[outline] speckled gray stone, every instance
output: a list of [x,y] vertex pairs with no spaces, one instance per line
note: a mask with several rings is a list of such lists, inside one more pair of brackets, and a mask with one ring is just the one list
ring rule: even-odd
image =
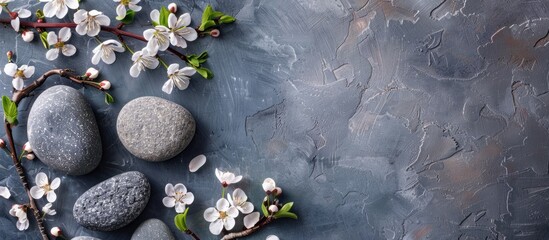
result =
[[41,93],[34,103],[29,114],[27,130],[28,138],[34,152],[39,159],[51,168],[62,171],[71,175],[81,175],[89,173],[97,167],[101,159],[102,153],[102,147],[98,127],[92,109],[82,95],[75,89],[67,86],[59,85],[50,88]]
[[72,240],[101,240],[101,239],[93,237],[87,236],[78,236],[71,239]]
[[118,116],[116,128],[119,138],[128,151],[139,158],[149,161],[163,161],[174,157],[185,149],[193,138],[196,126],[195,121],[190,112],[180,105],[164,99],[156,97],[140,97],[129,102],[123,107]]
[[169,228],[165,223],[158,219],[149,219],[144,222],[136,229],[131,238],[131,240],[149,240],[153,239],[172,240],[176,240]]
[[75,203],[73,209],[73,215],[77,223],[89,229],[99,231],[112,231],[125,226],[138,217],[147,205],[150,195],[150,185],[148,180],[144,174],[136,171],[132,171],[117,175],[98,184],[88,190],[79,197]]

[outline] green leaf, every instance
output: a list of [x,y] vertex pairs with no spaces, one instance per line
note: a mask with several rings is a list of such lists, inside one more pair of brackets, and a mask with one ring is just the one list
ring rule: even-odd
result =
[[165,7],[163,6],[160,11],[159,22],[159,24],[164,26],[167,27],[168,27],[168,18],[171,12]]
[[[213,12],[213,9],[211,5],[209,3],[204,10],[202,17],[202,22],[201,26],[206,22],[211,19],[211,16]],[[203,30],[202,28],[201,30]]]
[[47,40],[47,37],[48,33],[44,31],[45,32],[40,33],[40,39],[45,49],[49,49],[49,44]]
[[195,67],[199,67],[200,66],[200,62],[198,58],[196,58],[196,56],[192,58],[188,58],[190,64]]
[[205,51],[201,53],[198,57],[199,62],[202,63],[206,62],[209,56],[207,51]]
[[39,19],[41,19],[45,18],[45,16],[42,10],[40,9],[38,10],[37,10],[35,14],[37,15],[35,16]]
[[287,218],[298,219],[298,217],[295,213],[287,212],[282,212],[280,211],[278,212],[274,215],[275,220],[276,219],[283,218]]
[[233,17],[228,15],[223,15],[219,20],[220,23],[227,24],[232,23],[236,21],[236,18]]
[[280,210],[279,212],[289,212],[293,206],[294,203],[293,202],[289,202],[285,204],[284,205]]
[[177,214],[174,218],[174,222],[176,226],[180,231],[184,232],[188,230],[186,223],[186,219],[189,208],[188,208],[183,212],[185,213]]
[[2,104],[6,121],[11,124],[16,124],[17,122],[17,117],[18,113],[16,104],[8,97],[6,96],[2,96]]
[[262,203],[261,205],[261,209],[265,217],[268,217],[269,215],[268,211],[265,205]]
[[204,22],[203,21],[200,27],[199,28],[200,31],[203,31],[211,27],[216,26],[216,24],[214,20],[208,20]]
[[210,79],[214,77],[213,72],[212,73],[209,69],[202,67],[197,67],[199,68],[195,68],[198,73],[203,77],[206,79]]
[[107,104],[111,104],[115,102],[113,97],[109,93],[105,92],[105,101]]
[[210,19],[214,19],[219,18],[225,15],[223,12],[218,11],[214,11],[214,13],[213,11],[211,15],[210,13]]
[[130,9],[131,10],[127,10],[126,14],[123,18],[119,18],[118,16],[115,18],[125,24],[131,24],[133,21],[135,17],[135,13],[134,11]]

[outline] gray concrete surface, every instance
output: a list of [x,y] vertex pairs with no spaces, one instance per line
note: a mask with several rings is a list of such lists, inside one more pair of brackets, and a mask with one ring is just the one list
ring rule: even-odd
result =
[[[169,223],[175,211],[162,206],[164,184],[183,182],[196,197],[190,211],[190,227],[205,239],[213,239],[202,216],[203,211],[214,204],[220,194],[214,172],[215,167],[240,173],[246,179],[240,184],[258,208],[262,193],[260,184],[264,177],[273,177],[284,190],[285,199],[293,201],[299,221],[282,220],[250,238],[262,239],[275,233],[282,239],[545,239],[549,237],[549,175],[549,110],[548,57],[549,1],[383,0],[307,0],[263,1],[244,0],[210,2],[217,8],[237,16],[238,23],[223,29],[221,39],[206,39],[190,44],[189,53],[210,52],[209,66],[217,76],[212,80],[192,79],[188,89],[167,95],[160,90],[166,76],[163,69],[142,73],[140,79],[132,79],[124,69],[130,69],[129,54],[119,55],[119,60],[111,66],[99,65],[104,77],[112,81],[117,102],[111,106],[104,105],[102,94],[90,89],[81,90],[93,107],[100,126],[104,152],[101,164],[93,173],[82,177],[62,176],[38,162],[24,163],[32,177],[41,170],[63,179],[56,204],[59,214],[45,221],[49,227],[59,225],[71,236],[89,235],[105,239],[128,239],[141,221],[157,218]],[[115,133],[116,116],[125,102],[146,95],[158,96],[181,104],[193,114],[197,123],[197,134],[187,149],[172,160],[154,164],[137,159],[124,150]],[[152,194],[148,207],[137,221],[111,234],[89,231],[75,224],[70,211],[76,198],[88,188],[114,175],[131,170],[143,171],[151,180]],[[78,53],[68,61],[63,57],[53,62],[45,61],[45,52],[40,43],[26,44],[12,32],[2,28],[0,51],[17,50],[17,62],[35,64],[39,73],[54,67],[67,67],[83,71],[90,65],[91,51],[96,43],[92,38],[72,36],[72,43],[80,46]],[[3,156],[0,185],[9,185],[14,195],[10,201],[1,200],[0,231],[10,238],[36,239],[35,231],[16,232],[13,219],[7,212],[13,201],[25,198],[9,160]],[[145,3],[139,21],[128,29],[140,32],[145,28],[149,9],[170,2],[156,0]],[[179,1],[181,11],[190,11],[196,25],[206,1]],[[82,8],[96,8],[114,17],[114,1],[84,1]],[[195,174],[188,173],[187,162],[202,152],[209,158],[207,164]],[[16,132],[19,147],[25,142],[25,117]],[[0,75],[3,95],[10,91],[10,82],[6,75]],[[32,101],[31,97],[21,105],[22,114],[26,114]],[[68,82],[54,77],[48,85]],[[142,48],[143,43],[130,41],[133,48]],[[187,238],[171,226],[178,239]],[[34,10],[39,4],[29,1]],[[103,40],[113,36],[102,33]]]

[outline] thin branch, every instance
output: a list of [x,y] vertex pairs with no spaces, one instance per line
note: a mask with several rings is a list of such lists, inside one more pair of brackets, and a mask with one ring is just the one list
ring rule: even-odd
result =
[[275,219],[271,216],[270,216],[266,218],[265,218],[255,226],[249,229],[244,230],[240,232],[236,232],[230,233],[224,236],[223,237],[221,240],[227,240],[244,237],[249,235],[257,231],[261,228],[272,222]]
[[200,240],[200,239],[192,230],[188,229],[184,231],[186,232],[185,233],[189,235],[195,240]]

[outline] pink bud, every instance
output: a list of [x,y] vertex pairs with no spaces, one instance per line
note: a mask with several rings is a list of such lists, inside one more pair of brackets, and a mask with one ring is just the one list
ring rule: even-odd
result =
[[31,42],[34,38],[34,32],[29,30],[23,30],[22,35],[22,39],[26,42]]
[[23,150],[28,153],[31,153],[32,152],[32,148],[29,142],[26,142],[23,147]]
[[56,237],[59,237],[63,235],[61,229],[58,227],[53,227],[50,231],[51,234]]
[[2,139],[0,139],[0,148],[5,148],[6,146],[6,144],[4,140]]
[[111,84],[108,80],[104,80],[100,82],[100,85],[101,89],[106,90],[110,89],[111,88]]
[[12,59],[14,54],[13,53],[11,50],[7,52],[6,55],[9,61],[10,60]]
[[280,187],[276,187],[273,191],[273,193],[276,197],[280,197],[278,196],[282,195],[282,189]]
[[96,69],[92,67],[93,68],[88,68],[88,69],[85,74],[89,79],[94,79],[98,77],[99,73],[100,72]]
[[27,154],[26,157],[28,160],[33,160],[35,157],[35,155],[31,153],[29,154]]
[[172,4],[171,2],[168,6],[168,9],[170,12],[175,14],[177,11],[177,6],[176,4],[172,2]]
[[278,206],[274,205],[270,205],[268,209],[270,211],[268,212],[275,213],[279,211]]
[[210,31],[210,35],[215,38],[219,37],[220,35],[220,31],[218,29],[214,29]]

